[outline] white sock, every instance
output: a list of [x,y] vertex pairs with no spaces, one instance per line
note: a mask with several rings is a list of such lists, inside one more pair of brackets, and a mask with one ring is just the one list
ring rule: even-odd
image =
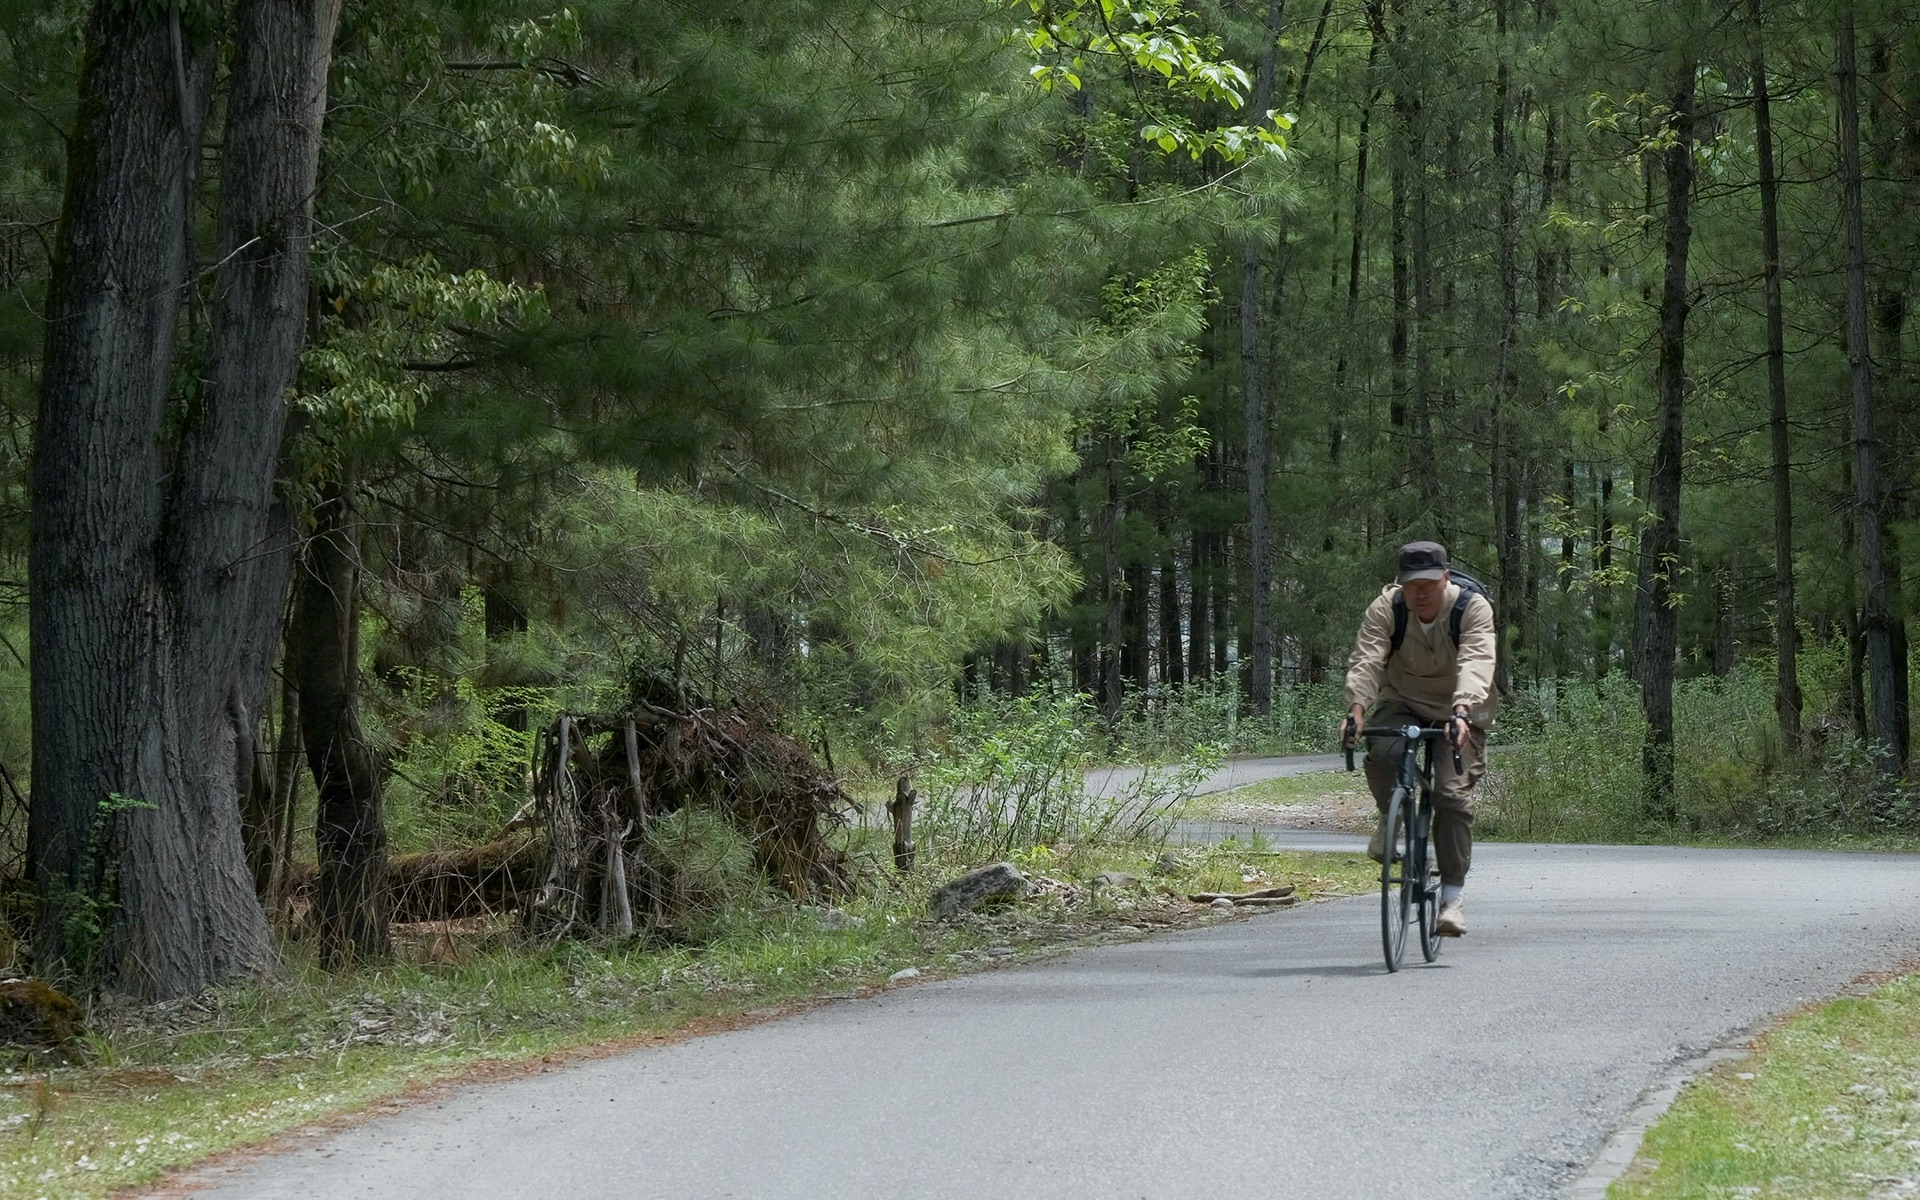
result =
[[1443,904],[1450,904],[1460,900],[1464,889],[1464,885],[1442,885],[1441,892],[1441,900]]

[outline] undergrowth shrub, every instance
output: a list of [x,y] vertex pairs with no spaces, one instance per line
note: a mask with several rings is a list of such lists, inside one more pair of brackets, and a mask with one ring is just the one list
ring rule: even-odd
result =
[[1264,717],[1252,711],[1233,679],[1212,679],[1175,687],[1155,685],[1128,695],[1117,737],[1129,755],[1148,761],[1179,758],[1207,744],[1220,747],[1225,754],[1278,755],[1328,751],[1333,748],[1335,723],[1345,708],[1343,684],[1336,681],[1274,688],[1270,713]]
[[667,911],[672,914],[676,933],[699,941],[729,926],[729,917],[737,907],[770,897],[771,887],[758,868],[754,849],[746,834],[723,814],[709,807],[687,806],[657,817],[647,828],[648,860],[658,865],[664,886]]
[[1085,695],[1047,689],[1012,699],[983,694],[954,712],[945,745],[928,759],[920,777],[926,801],[921,826],[928,851],[943,857],[1006,856],[1018,848],[1099,842],[1164,841],[1181,809],[1222,758],[1219,746],[1201,742],[1173,766],[1144,764],[1129,772],[1117,773],[1107,788],[1089,788],[1085,772],[1105,755],[1108,739],[1097,711]]
[[[1748,660],[1726,676],[1683,679],[1675,687],[1676,796],[1671,818],[1651,814],[1642,793],[1641,749],[1645,730],[1637,686],[1625,676],[1545,685],[1510,699],[1498,729],[1510,747],[1495,755],[1477,810],[1477,823],[1488,835],[1542,841],[1643,841],[1702,836],[1736,841],[1920,832],[1920,803],[1910,788],[1877,793],[1872,756],[1856,736],[1827,733],[1800,754],[1790,754],[1780,738],[1773,705],[1773,666],[1764,660]],[[1809,722],[1821,711],[1809,703]]]

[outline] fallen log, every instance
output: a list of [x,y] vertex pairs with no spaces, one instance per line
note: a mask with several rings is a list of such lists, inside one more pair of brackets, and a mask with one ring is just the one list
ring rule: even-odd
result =
[[1255,901],[1280,899],[1292,897],[1296,890],[1295,885],[1287,884],[1240,893],[1204,892],[1189,894],[1188,898],[1191,902],[1206,904],[1222,898],[1235,903],[1245,903]]
[[[399,855],[389,859],[387,873],[388,903],[393,921],[399,923],[460,919],[520,909],[538,886],[547,856],[545,838],[523,832],[474,847]],[[315,880],[315,867],[301,862],[288,869],[288,892],[297,902],[309,899]]]

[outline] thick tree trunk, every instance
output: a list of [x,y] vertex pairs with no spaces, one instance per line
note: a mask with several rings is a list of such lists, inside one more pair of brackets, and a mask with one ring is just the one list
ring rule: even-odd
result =
[[1673,145],[1663,154],[1667,186],[1665,225],[1665,269],[1659,321],[1658,404],[1654,457],[1649,480],[1650,523],[1642,537],[1639,608],[1643,632],[1639,647],[1639,679],[1647,725],[1643,754],[1644,792],[1649,813],[1669,820],[1674,812],[1673,688],[1678,615],[1674,605],[1676,575],[1679,570],[1686,328],[1688,314],[1687,273],[1691,229],[1690,208],[1693,174],[1692,150],[1695,91],[1695,62],[1685,57],[1680,64],[1672,103]]
[[[1244,650],[1249,679],[1249,701],[1253,711],[1263,717],[1271,711],[1273,678],[1274,640],[1272,601],[1272,556],[1269,491],[1273,463],[1267,370],[1263,355],[1261,290],[1260,285],[1262,247],[1251,241],[1241,249],[1242,285],[1239,318],[1246,446],[1249,574],[1249,643]],[[1277,41],[1284,22],[1284,0],[1273,0],[1267,11],[1266,34],[1256,72],[1250,111],[1263,114],[1270,104],[1274,88]]]
[[[30,582],[36,763],[29,860],[41,898],[38,949],[43,962],[148,998],[174,997],[271,964],[273,955],[245,862],[237,782],[251,767],[258,687],[238,675],[259,647],[251,632],[265,561],[260,545],[292,347],[270,388],[276,346],[258,351],[268,362],[245,377],[222,354],[244,336],[222,299],[243,268],[222,262],[203,405],[188,412],[172,447],[162,420],[191,253],[188,212],[215,62],[210,38],[176,10],[101,3],[89,21],[79,114],[70,146],[68,187],[48,304],[40,413],[35,434]],[[306,54],[329,51],[271,36],[255,4],[241,5],[233,76],[237,97]],[[246,144],[264,131],[237,110],[229,127],[221,242],[257,192]],[[280,156],[298,156],[300,131],[271,129]],[[254,440],[266,442],[264,473],[247,456]],[[300,203],[283,216],[302,231]],[[74,921],[76,904],[89,907],[94,920]]]
[[387,845],[379,770],[364,739],[357,716],[359,555],[356,522],[345,487],[329,484],[315,513],[315,528],[297,578],[296,622],[288,659],[298,683],[302,732],[308,761],[318,790],[315,829],[318,870],[315,909],[322,960],[329,966],[382,959],[390,949],[386,888]]
[[1765,43],[1762,0],[1748,0],[1753,52],[1751,66],[1762,233],[1767,376],[1770,405],[1771,462],[1775,565],[1776,713],[1784,744],[1792,751],[1800,748],[1803,699],[1797,677],[1797,621],[1793,554],[1791,448],[1786,373],[1778,209],[1778,180],[1775,165],[1769,86],[1764,54]]
[[1856,499],[1863,582],[1861,623],[1865,641],[1870,710],[1869,731],[1876,766],[1884,781],[1897,781],[1903,771],[1898,749],[1904,740],[1896,726],[1897,701],[1889,606],[1883,511],[1873,407],[1874,381],[1869,336],[1854,20],[1850,6],[1843,12],[1839,37],[1838,94],[1843,185],[1843,218],[1846,240],[1846,341],[1852,381],[1852,414]]

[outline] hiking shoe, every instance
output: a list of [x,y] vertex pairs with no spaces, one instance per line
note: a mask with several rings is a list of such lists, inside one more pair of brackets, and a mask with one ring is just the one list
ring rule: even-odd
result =
[[[1367,853],[1372,860],[1384,863],[1386,859],[1386,844],[1389,834],[1385,818],[1381,817],[1369,842]],[[1401,856],[1397,844],[1394,848],[1394,856],[1396,860]]]
[[1440,937],[1460,937],[1466,932],[1463,902],[1458,900],[1441,905],[1436,920],[1435,931]]

